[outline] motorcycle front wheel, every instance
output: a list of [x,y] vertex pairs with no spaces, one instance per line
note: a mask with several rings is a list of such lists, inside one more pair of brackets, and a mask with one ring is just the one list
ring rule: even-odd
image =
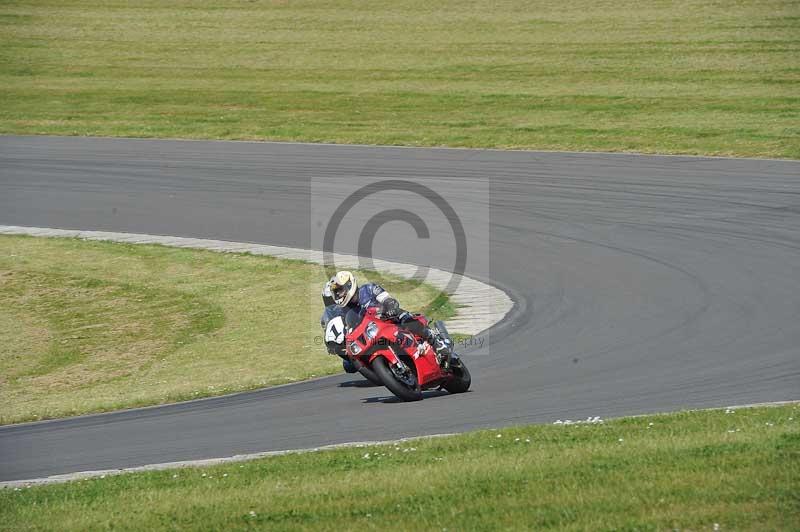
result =
[[396,396],[404,401],[417,401],[422,399],[422,392],[417,382],[416,376],[412,371],[405,379],[401,380],[390,367],[386,359],[380,356],[372,362],[372,367],[377,375],[380,377],[386,387]]
[[358,369],[358,372],[367,380],[371,383],[377,386],[384,386],[382,379],[376,374],[374,370],[360,361],[357,360],[355,363]]

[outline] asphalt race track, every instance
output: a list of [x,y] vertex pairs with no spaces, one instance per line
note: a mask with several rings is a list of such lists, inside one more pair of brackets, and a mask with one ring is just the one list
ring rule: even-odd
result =
[[[489,344],[464,356],[475,378],[472,392],[461,396],[433,395],[418,404],[388,402],[386,389],[356,386],[360,379],[344,375],[244,394],[152,408],[0,428],[0,480],[28,479],[56,474],[332,444],[594,416],[606,417],[681,409],[800,399],[800,162],[601,154],[582,154],[254,143],[196,142],[35,137],[0,137],[0,224],[136,232],[308,247],[311,239],[309,183],[353,175],[451,183],[454,194],[473,180],[488,180],[490,280],[518,302],[506,321],[487,334]],[[433,257],[433,265],[448,266],[444,258]],[[409,247],[395,243],[385,254]]]

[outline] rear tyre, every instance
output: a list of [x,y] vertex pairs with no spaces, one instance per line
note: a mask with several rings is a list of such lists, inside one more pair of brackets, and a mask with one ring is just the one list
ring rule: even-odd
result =
[[358,364],[358,372],[367,380],[371,383],[377,386],[384,386],[384,384],[380,377],[376,374],[374,370],[360,362]]
[[410,383],[401,382],[390,367],[386,359],[382,357],[377,357],[372,363],[372,367],[377,375],[382,379],[384,385],[396,396],[404,401],[417,401],[422,399],[422,393],[416,379],[416,375],[412,372],[409,378]]
[[471,384],[471,376],[468,370],[462,361],[459,359],[457,364],[452,365],[451,369],[454,375],[452,379],[442,386],[444,389],[453,394],[467,392]]

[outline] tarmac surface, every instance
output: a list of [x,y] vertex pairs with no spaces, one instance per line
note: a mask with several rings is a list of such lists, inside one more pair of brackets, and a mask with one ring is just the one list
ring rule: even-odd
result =
[[[316,248],[315,212],[323,197],[335,205],[349,195],[351,180],[404,179],[452,192],[453,203],[474,202],[475,210],[456,209],[468,227],[485,227],[486,233],[465,272],[505,290],[517,304],[503,322],[480,336],[485,345],[466,349],[464,357],[473,375],[473,391],[456,397],[432,392],[421,403],[396,403],[385,388],[364,386],[359,376],[344,375],[212,399],[68,419],[0,427],[0,481],[29,479],[58,474],[269,451],[524,424],[786,400],[800,399],[800,162],[590,153],[558,153],[295,144],[40,137],[0,137],[0,224],[156,234]],[[441,254],[418,242],[418,235],[397,223],[382,228],[372,254],[381,258],[452,269],[451,246],[441,245]],[[429,240],[445,237],[449,227],[434,226]],[[343,244],[342,253],[356,253],[355,245]]]

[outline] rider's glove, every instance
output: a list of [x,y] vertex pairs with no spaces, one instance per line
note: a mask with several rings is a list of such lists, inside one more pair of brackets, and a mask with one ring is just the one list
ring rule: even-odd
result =
[[332,355],[343,356],[345,355],[345,347],[343,344],[339,344],[335,342],[326,342],[326,346],[328,354]]
[[402,311],[400,307],[399,302],[395,298],[388,297],[381,303],[380,314],[381,319],[389,319],[396,318]]

